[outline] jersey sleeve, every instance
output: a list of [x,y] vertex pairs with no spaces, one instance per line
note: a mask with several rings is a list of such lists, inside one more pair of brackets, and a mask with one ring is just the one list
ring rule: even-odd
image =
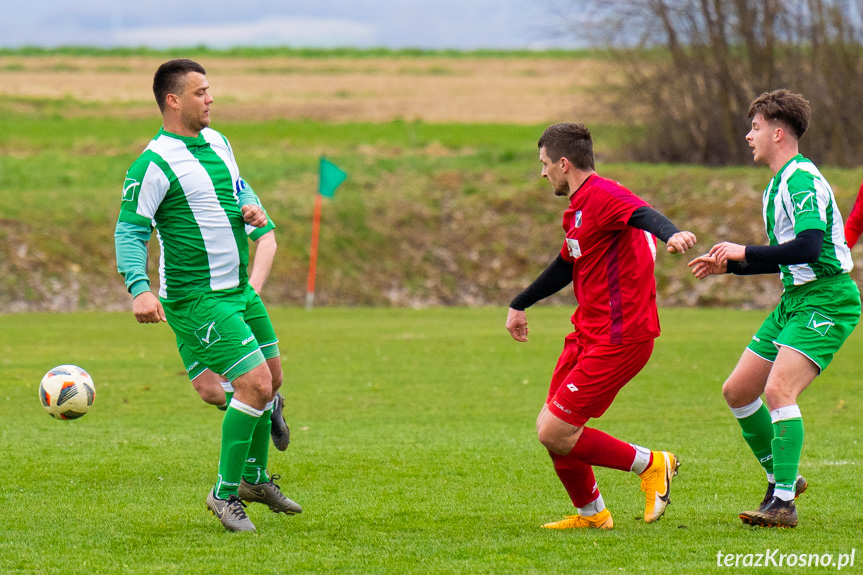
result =
[[794,223],[794,231],[797,235],[802,231],[811,229],[826,231],[827,225],[826,209],[830,204],[830,192],[825,186],[823,182],[813,174],[805,170],[798,169],[788,180],[788,198],[786,198],[786,207],[791,213]]
[[861,184],[855,203],[845,223],[844,230],[846,241],[849,247],[853,247],[857,242],[863,230],[863,182]]
[[127,172],[123,185],[120,211],[115,229],[115,245],[118,272],[123,276],[127,290],[134,297],[149,289],[149,279],[147,273],[147,247],[154,225],[154,217],[170,186],[170,181],[163,170],[158,155],[145,151],[133,164]]
[[[245,225],[245,230],[251,241],[255,241],[268,232],[272,230],[276,227],[270,216],[260,201],[259,197],[255,193],[255,203],[262,208],[267,217],[267,224],[264,226],[259,228],[248,224]],[[251,186],[247,188],[251,191]],[[251,193],[254,193],[253,189]]]
[[641,207],[650,207],[649,204],[625,188],[619,187],[620,188],[606,189],[601,190],[603,205],[601,210],[598,209],[599,225],[602,229],[611,230],[622,230],[627,226],[634,212]]
[[148,228],[152,227],[155,215],[170,186],[170,181],[161,165],[161,161],[156,154],[145,152],[128,170],[123,184],[122,197],[118,221],[128,223],[136,226]]

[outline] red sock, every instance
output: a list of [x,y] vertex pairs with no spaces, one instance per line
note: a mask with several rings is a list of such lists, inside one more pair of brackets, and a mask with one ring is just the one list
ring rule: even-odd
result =
[[556,472],[561,482],[569,495],[574,507],[585,507],[598,498],[600,494],[596,482],[591,466],[570,455],[564,456],[549,451]]
[[578,459],[588,465],[610,468],[625,471],[630,471],[635,459],[636,452],[633,446],[596,429],[584,427],[582,433],[573,449],[569,455]]

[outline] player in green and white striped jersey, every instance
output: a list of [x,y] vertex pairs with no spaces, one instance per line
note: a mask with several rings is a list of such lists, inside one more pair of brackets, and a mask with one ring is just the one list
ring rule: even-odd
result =
[[[763,217],[769,241],[769,246],[746,246],[725,242],[715,245],[708,254],[689,262],[699,280],[712,274],[731,272],[740,275],[779,272],[785,289],[777,307],[761,326],[723,387],[723,395],[742,429],[746,441],[768,475],[768,490],[759,508],[739,514],[745,524],[775,527],[795,527],[798,521],[794,498],[806,489],[806,480],[797,473],[804,436],[802,417],[796,400],[802,391],[823,371],[859,321],[861,306],[859,289],[849,275],[853,263],[845,240],[842,220],[830,185],[812,162],[799,154],[799,140],[809,125],[810,105],[803,97],[783,89],[763,94],[753,101],[749,110],[752,128],[747,136],[755,161],[769,166],[775,175],[763,193]],[[760,397],[763,392],[769,407],[769,412]]]
[[[216,406],[222,411],[226,410],[234,392],[231,383],[212,371],[190,352],[188,347],[178,337],[177,342],[179,351],[188,375],[196,391],[206,403]],[[274,230],[275,224],[267,213],[268,224],[260,228],[249,225],[244,226],[246,233],[256,246],[254,258],[250,263],[249,283],[256,294],[260,294],[271,269],[277,247]],[[281,451],[286,450],[290,442],[290,431],[284,417],[284,399],[280,393],[276,392],[270,417],[271,425],[270,433],[275,447]],[[265,338],[256,336],[263,353],[268,358],[277,356],[277,339],[274,333],[267,333]],[[266,310],[257,297],[250,302],[254,304],[253,310],[258,309],[264,311],[259,316],[262,321]],[[265,468],[261,461],[255,461],[259,466]]]
[[[177,337],[202,363],[231,381],[235,392],[223,418],[218,480],[208,496],[207,505],[229,531],[255,531],[241,500],[266,503],[275,512],[295,513],[298,506],[283,495],[260,463],[268,461],[270,412],[275,394],[282,382],[282,367],[277,345],[271,340],[262,352],[259,338],[275,338],[264,306],[248,282],[248,242],[245,225],[262,228],[269,222],[255,195],[242,179],[228,139],[209,127],[209,112],[212,101],[204,68],[191,60],[179,59],[163,63],[154,76],[153,90],[162,115],[163,127],[127,172],[115,235],[118,267],[133,298],[133,312],[140,323],[167,321]],[[161,250],[159,299],[150,290],[146,267],[148,242],[155,227]],[[252,308],[257,321],[248,319]]]

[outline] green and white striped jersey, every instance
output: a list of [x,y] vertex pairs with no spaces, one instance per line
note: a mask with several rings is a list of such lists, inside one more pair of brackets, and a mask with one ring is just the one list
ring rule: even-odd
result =
[[161,249],[159,269],[160,279],[159,297],[166,299],[178,299],[189,294],[234,288],[245,285],[248,280],[248,236],[240,205],[259,203],[254,193],[242,179],[230,145],[221,133],[205,127],[197,137],[184,137],[161,130],[127,171],[115,239],[118,251],[118,267],[126,278],[126,283],[133,295],[142,292],[139,282],[146,279],[146,261],[142,271],[140,259],[122,258],[125,242],[137,230],[155,228]]
[[780,275],[785,288],[801,285],[822,278],[849,272],[853,267],[850,250],[845,242],[842,218],[836,204],[832,189],[827,181],[811,161],[798,154],[793,158],[773,177],[763,194],[763,216],[770,245],[779,245],[793,240],[801,231],[809,229],[825,231],[821,254],[817,262],[810,264],[780,265]]

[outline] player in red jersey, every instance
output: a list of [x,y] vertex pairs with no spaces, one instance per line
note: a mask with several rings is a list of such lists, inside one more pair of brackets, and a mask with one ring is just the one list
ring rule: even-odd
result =
[[663,451],[652,451],[619,440],[584,424],[603,415],[621,388],[641,370],[651,355],[655,338],[660,335],[653,270],[656,251],[653,235],[663,239],[670,253],[684,253],[697,241],[692,233],[682,230],[623,186],[596,174],[591,134],[583,124],[565,123],[547,127],[538,142],[543,177],[549,181],[556,195],[569,198],[570,203],[562,218],[565,238],[561,252],[542,274],[511,303],[505,327],[516,341],[526,342],[529,330],[524,309],[572,283],[578,306],[571,320],[575,330],[566,337],[564,347],[552,378],[549,394],[537,420],[538,439],[548,450],[556,471],[579,514],[542,526],[557,529],[582,528],[613,528],[613,520],[599,492],[591,466],[599,466],[638,473],[647,501],[644,517],[647,523],[660,519],[669,501],[670,483],[680,463],[674,454]]
[[851,248],[856,244],[863,230],[863,184],[861,184],[855,203],[845,223],[844,229],[844,233],[848,247]]

